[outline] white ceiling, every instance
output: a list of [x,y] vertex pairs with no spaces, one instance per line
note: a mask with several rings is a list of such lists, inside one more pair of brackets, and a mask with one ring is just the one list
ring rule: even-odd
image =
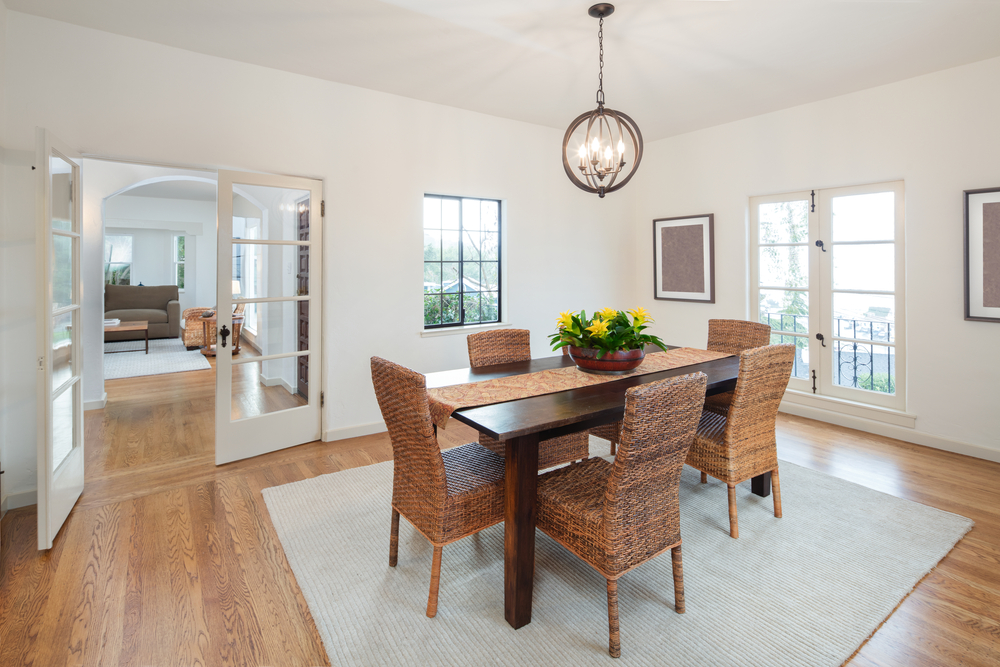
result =
[[208,183],[200,181],[180,180],[170,180],[157,182],[136,187],[121,194],[127,196],[133,196],[215,202],[217,195],[217,187],[215,183]]
[[[586,14],[591,1],[545,0],[172,0],[4,0],[7,8],[208,54],[562,129],[577,115],[593,107],[597,75],[597,21]],[[1000,55],[1000,0],[622,0],[605,24],[605,89],[608,106],[626,112],[637,121],[647,141],[818,100]]]

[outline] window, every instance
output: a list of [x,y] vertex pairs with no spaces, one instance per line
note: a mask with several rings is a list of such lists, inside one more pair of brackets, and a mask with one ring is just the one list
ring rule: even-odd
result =
[[178,286],[179,291],[183,291],[185,286],[185,249],[186,237],[182,235],[175,235],[173,238],[172,248],[173,254],[173,268],[174,284]]
[[789,388],[901,410],[905,409],[903,214],[903,183],[892,183],[813,191],[751,199],[751,286],[751,308],[759,319],[773,328],[772,343],[795,343],[797,350]]
[[499,322],[501,317],[501,221],[500,201],[495,200],[426,195],[424,199],[424,297],[424,329],[484,323]]
[[106,235],[104,243],[104,260],[105,284],[120,285],[131,285],[133,238],[131,235]]

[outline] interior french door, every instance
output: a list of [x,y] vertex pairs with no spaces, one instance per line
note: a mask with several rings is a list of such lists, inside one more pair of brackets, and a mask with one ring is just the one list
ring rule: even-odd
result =
[[57,534],[83,490],[84,478],[81,319],[80,301],[81,187],[81,156],[40,128],[36,130],[36,276],[38,313],[37,364],[38,540],[39,549],[50,549]]
[[[218,185],[218,259],[216,353],[217,364],[216,417],[216,464],[221,464],[317,440],[321,438],[321,386],[322,182],[311,179],[220,170]],[[240,342],[238,355],[231,354],[238,337]]]

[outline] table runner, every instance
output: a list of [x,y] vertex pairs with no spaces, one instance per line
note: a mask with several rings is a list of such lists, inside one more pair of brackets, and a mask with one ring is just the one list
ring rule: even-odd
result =
[[622,374],[610,375],[584,372],[573,366],[498,378],[427,390],[433,423],[444,429],[452,413],[458,409],[484,406],[615,381],[626,377],[660,372],[732,356],[725,353],[685,347],[646,355],[642,364],[637,368]]

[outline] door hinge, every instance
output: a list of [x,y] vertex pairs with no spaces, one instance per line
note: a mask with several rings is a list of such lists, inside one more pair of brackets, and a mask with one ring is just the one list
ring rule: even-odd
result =
[[322,408],[325,404],[325,392],[321,391],[320,400],[320,404]]
[[325,217],[325,200],[321,200],[321,217]]
[[811,374],[812,374],[812,392],[815,394],[817,390],[816,385],[816,378],[817,380],[816,372],[814,369]]
[[42,356],[38,357],[38,370],[40,371],[44,371],[44,361]]

